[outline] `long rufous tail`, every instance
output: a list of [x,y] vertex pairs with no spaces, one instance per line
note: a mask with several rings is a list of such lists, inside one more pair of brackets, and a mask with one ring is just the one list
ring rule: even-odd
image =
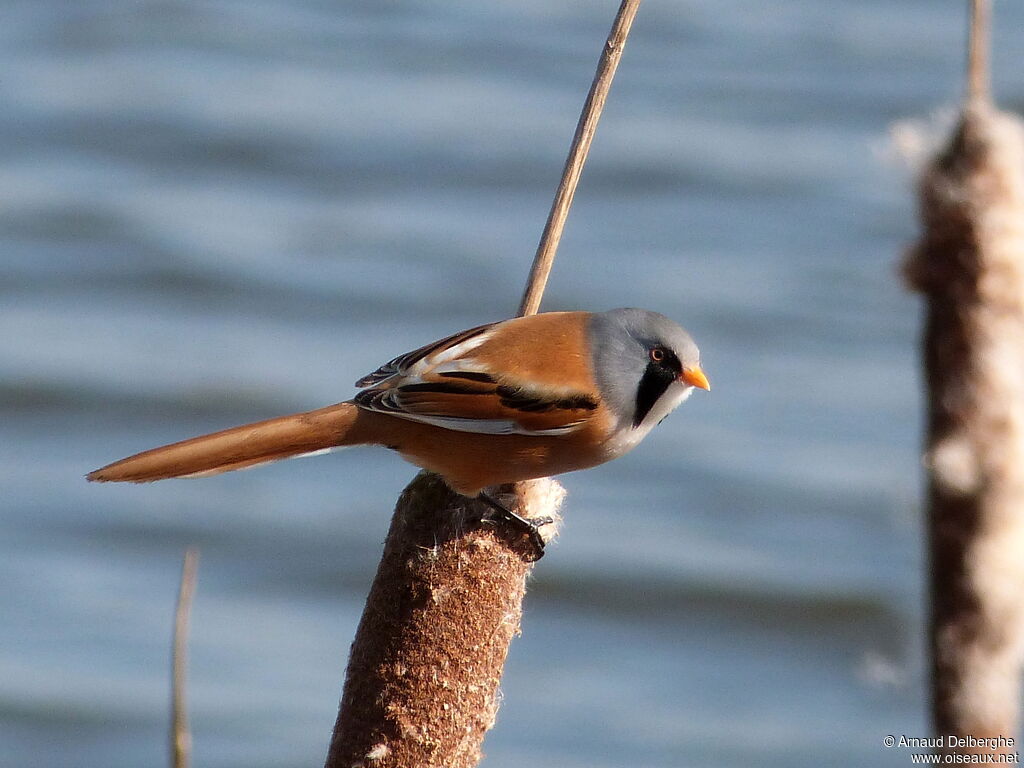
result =
[[108,465],[87,475],[88,481],[109,482],[149,482],[168,478],[212,475],[361,442],[355,435],[359,409],[349,401],[319,409],[244,425],[145,451]]

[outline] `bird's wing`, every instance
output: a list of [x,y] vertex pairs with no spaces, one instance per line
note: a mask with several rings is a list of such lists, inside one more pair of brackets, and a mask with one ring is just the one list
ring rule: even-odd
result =
[[491,323],[469,329],[424,346],[399,356],[382,365],[375,371],[361,378],[355,383],[356,387],[370,387],[395,379],[450,363],[454,363],[462,356],[486,340],[487,334],[497,323]]
[[[522,318],[474,328],[396,358],[356,384],[369,387],[356,395],[354,401],[360,408],[458,431],[494,434],[557,435],[569,433],[583,426],[594,414],[600,404],[592,389],[578,386],[578,382],[552,381],[550,377],[537,374],[546,367],[537,360],[535,365],[503,364],[508,358],[500,353],[505,349],[538,349],[540,356],[562,341],[554,339],[538,345],[536,322]],[[524,328],[529,332],[518,344]]]

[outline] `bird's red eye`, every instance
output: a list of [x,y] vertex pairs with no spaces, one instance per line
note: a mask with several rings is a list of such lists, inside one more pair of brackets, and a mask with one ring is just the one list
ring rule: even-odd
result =
[[650,357],[652,361],[656,363],[660,363],[664,361],[666,356],[664,350],[660,348],[655,348],[650,351]]

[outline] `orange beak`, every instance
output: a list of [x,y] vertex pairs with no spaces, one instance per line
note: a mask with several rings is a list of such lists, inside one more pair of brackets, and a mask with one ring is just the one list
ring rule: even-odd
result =
[[680,380],[688,385],[700,388],[710,392],[710,385],[706,376],[699,366],[695,366],[688,368],[684,368],[679,376]]

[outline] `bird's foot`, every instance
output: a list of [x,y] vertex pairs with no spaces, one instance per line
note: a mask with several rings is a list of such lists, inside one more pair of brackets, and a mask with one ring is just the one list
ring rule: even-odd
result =
[[545,552],[545,541],[540,532],[540,527],[554,523],[554,518],[548,516],[533,518],[527,518],[509,509],[482,491],[477,498],[497,512],[500,518],[505,520],[513,527],[527,535],[534,549],[533,561],[535,562],[542,558]]

